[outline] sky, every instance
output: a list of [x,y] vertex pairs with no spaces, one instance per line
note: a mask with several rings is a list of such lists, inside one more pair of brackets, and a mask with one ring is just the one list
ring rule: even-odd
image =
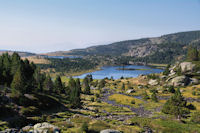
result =
[[56,51],[66,51],[72,49],[89,47],[95,45],[107,44],[118,41],[143,38],[146,37],[157,37],[166,34],[184,31],[200,30],[200,0],[0,0],[0,50],[27,51],[37,53],[42,53]]

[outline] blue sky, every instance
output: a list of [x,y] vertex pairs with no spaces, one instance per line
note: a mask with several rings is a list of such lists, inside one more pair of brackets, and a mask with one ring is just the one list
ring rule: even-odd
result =
[[94,45],[105,44],[112,42],[131,39],[136,39],[146,37],[156,37],[165,34],[183,31],[200,30],[200,0],[0,0],[0,49],[27,51],[40,53],[53,51],[68,50],[78,48],[83,48]]

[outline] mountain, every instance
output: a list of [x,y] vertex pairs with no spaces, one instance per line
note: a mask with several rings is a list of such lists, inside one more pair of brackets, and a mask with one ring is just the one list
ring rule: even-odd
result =
[[14,54],[12,53],[16,52],[22,57],[34,56],[38,54],[28,52],[16,51],[4,50],[0,50],[0,55],[4,54],[2,53]]
[[[47,55],[55,55],[60,56],[75,55],[79,55],[83,56],[88,55],[104,55],[119,56],[123,55],[124,56],[129,56],[137,58],[138,60],[145,61],[149,61],[150,58],[152,58],[151,61],[152,63],[152,60],[159,60],[154,62],[156,62],[161,63],[158,61],[162,60],[166,60],[166,62],[170,59],[173,58],[177,58],[182,55],[185,54],[186,48],[187,50],[188,45],[194,45],[198,47],[200,46],[200,32],[198,29],[198,31],[178,32],[180,33],[169,34],[158,37],[150,38],[145,38],[134,40],[129,40],[117,42],[106,45],[102,45],[89,47],[84,49],[76,49],[69,51],[61,51],[57,52],[47,53]],[[157,58],[158,56],[161,57],[166,55],[167,59],[163,58]]]

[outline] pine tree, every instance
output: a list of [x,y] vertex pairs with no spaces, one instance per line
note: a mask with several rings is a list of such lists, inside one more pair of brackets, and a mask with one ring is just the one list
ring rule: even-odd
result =
[[69,90],[70,88],[70,99],[71,107],[73,108],[77,108],[81,107],[81,106],[80,91],[74,79],[72,78],[70,78],[68,85]]
[[187,107],[187,102],[182,95],[179,88],[178,88],[175,93],[164,105],[162,109],[162,112],[168,114],[174,115],[175,117],[179,119],[190,113],[189,109]]
[[21,62],[20,56],[15,52],[12,54],[11,60],[12,58],[11,70],[11,74],[14,75],[17,70],[17,69],[19,66]]
[[84,91],[82,91],[86,94],[90,94],[90,90],[89,81],[87,77],[85,77],[83,81],[83,87]]
[[62,82],[60,76],[57,76],[55,80],[54,87],[55,85],[55,91],[60,94],[64,92]]
[[11,84],[11,88],[14,90],[17,90],[22,93],[25,93],[26,91],[25,84],[26,86],[25,81],[26,83],[25,78],[25,77],[21,66],[19,66],[14,76],[13,80]]
[[79,96],[78,94],[79,97],[81,93],[81,88],[80,79],[78,77],[75,82],[76,82],[76,87],[78,91]]
[[53,87],[53,83],[51,79],[50,75],[48,75],[45,80],[43,84],[43,88],[45,92],[50,93],[52,93],[54,85]]
[[105,79],[101,79],[103,80],[100,80],[99,84],[99,88],[104,88],[106,83]]

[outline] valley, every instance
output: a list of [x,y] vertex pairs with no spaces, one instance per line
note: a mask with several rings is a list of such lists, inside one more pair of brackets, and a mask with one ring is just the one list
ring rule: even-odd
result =
[[[162,47],[168,49],[167,56],[157,54],[150,52],[141,57],[141,54],[132,56],[124,53],[115,54],[114,52],[110,55],[102,55],[98,54],[99,50],[94,54],[89,52],[104,46],[96,46],[89,49],[87,54],[78,50],[72,50],[69,54],[74,56],[66,57],[65,52],[61,52],[52,53],[47,56],[41,55],[31,55],[23,56],[15,52],[3,52],[0,58],[0,127],[1,133],[14,132],[29,132],[27,133],[35,132],[88,133],[108,132],[121,133],[151,133],[158,132],[169,133],[173,132],[180,133],[195,133],[200,132],[200,93],[199,74],[200,68],[199,45],[195,40],[195,44],[191,43],[192,41],[188,41],[189,44],[179,45],[177,42],[181,41],[179,37],[192,34],[192,36],[200,32],[190,32],[186,33],[179,33],[160,37],[163,39],[149,39],[159,47],[159,51],[163,51]],[[146,45],[148,39],[132,41],[137,44],[136,52],[141,52],[143,46],[142,42]],[[174,38],[179,38],[175,44],[159,44],[164,40],[170,40],[171,36]],[[107,46],[117,46],[125,42],[121,42]],[[181,53],[177,52],[180,47],[184,49]],[[132,42],[126,41],[126,45]],[[80,51],[73,55],[74,51]],[[180,59],[175,61],[176,57]],[[156,47],[151,48],[156,50]],[[169,55],[173,51],[174,53]]]

